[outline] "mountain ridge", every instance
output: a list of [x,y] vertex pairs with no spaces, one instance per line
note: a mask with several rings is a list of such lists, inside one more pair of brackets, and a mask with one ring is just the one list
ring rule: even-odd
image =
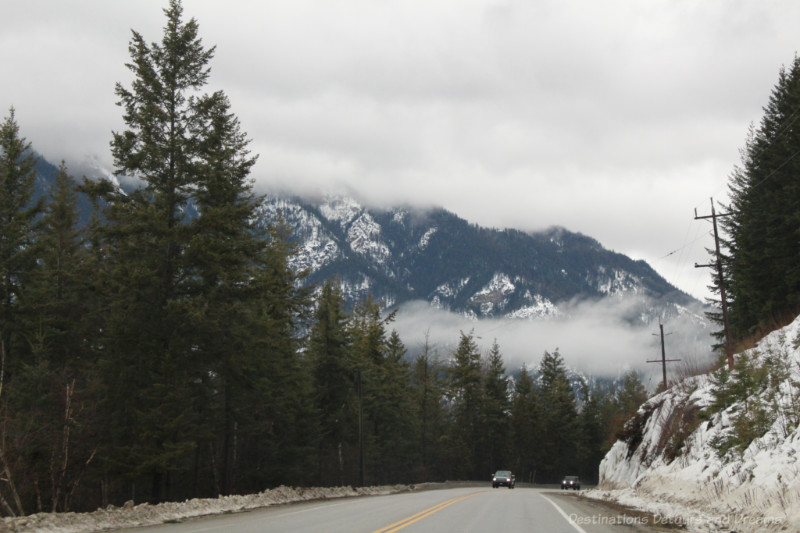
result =
[[[348,304],[352,304],[370,294],[387,309],[414,300],[421,300],[436,308],[454,312],[473,319],[490,318],[543,319],[558,317],[570,302],[634,295],[647,300],[630,317],[631,322],[649,323],[689,311],[703,321],[700,302],[671,285],[647,263],[604,248],[596,239],[556,225],[537,232],[506,228],[486,228],[470,222],[441,207],[388,206],[368,207],[350,195],[328,193],[306,197],[288,194],[269,192],[261,196],[254,223],[262,227],[276,223],[287,224],[299,253],[290,259],[292,268],[310,273],[304,283],[318,285],[331,278],[338,277]],[[37,165],[37,195],[46,194],[47,185],[53,182],[58,169],[41,156]],[[90,202],[79,194],[80,220],[87,221]],[[107,171],[94,167],[83,172],[109,177]],[[114,180],[123,190],[132,188],[130,180]]]
[[309,282],[318,283],[333,276],[338,277],[348,300],[363,298],[368,292],[388,307],[412,300],[425,300],[432,306],[476,318],[545,318],[558,315],[560,306],[575,300],[596,299],[622,295],[638,295],[660,303],[660,316],[678,313],[678,307],[700,307],[700,302],[671,285],[645,262],[605,249],[596,239],[555,226],[539,232],[479,227],[440,207],[425,209],[407,206],[374,208],[365,206],[350,196],[328,194],[311,200],[298,196],[267,194],[258,209],[258,223],[264,225],[282,220],[289,227],[298,247],[298,255],[293,260],[293,267],[310,269]]

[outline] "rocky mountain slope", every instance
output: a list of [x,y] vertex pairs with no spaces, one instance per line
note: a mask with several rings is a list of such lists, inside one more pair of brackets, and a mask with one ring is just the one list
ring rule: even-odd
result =
[[266,197],[259,211],[259,221],[264,224],[281,220],[290,226],[300,249],[293,265],[310,270],[309,282],[318,283],[333,276],[338,276],[348,298],[353,301],[370,293],[387,307],[411,300],[425,300],[432,306],[476,318],[545,318],[559,315],[562,305],[576,299],[600,299],[610,296],[637,295],[647,299],[648,304],[632,312],[631,320],[648,323],[657,318],[687,312],[688,306],[700,317],[699,302],[671,286],[647,264],[605,249],[592,238],[557,227],[536,233],[485,228],[474,225],[443,209],[422,210],[405,207],[383,209],[367,208],[352,198],[341,196],[324,196],[315,201],[272,195]]
[[690,531],[736,531],[740,533],[761,531],[800,530],[800,361],[800,320],[799,316],[792,324],[769,334],[753,348],[736,355],[736,369],[730,373],[724,369],[690,378],[650,399],[627,424],[621,439],[615,444],[600,465],[600,487],[593,495],[647,508],[668,522],[686,525]]

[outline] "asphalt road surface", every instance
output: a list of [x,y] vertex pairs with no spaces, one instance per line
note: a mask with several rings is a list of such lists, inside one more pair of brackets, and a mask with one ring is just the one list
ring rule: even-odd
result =
[[486,488],[478,486],[404,493],[385,496],[362,497],[276,506],[248,512],[215,516],[173,524],[124,530],[139,533],[189,533],[212,532],[241,533],[261,532],[280,533],[366,533],[475,532],[500,531],[504,532],[583,533],[642,532],[665,531],[651,519],[608,508],[598,503],[583,501],[559,490],[518,487],[513,490],[504,488],[492,489],[488,483]]

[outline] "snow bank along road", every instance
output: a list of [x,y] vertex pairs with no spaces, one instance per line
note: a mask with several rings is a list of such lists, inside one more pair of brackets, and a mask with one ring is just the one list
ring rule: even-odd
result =
[[221,531],[228,533],[267,531],[273,533],[364,532],[371,533],[467,531],[541,532],[554,533],[597,533],[662,531],[646,518],[618,513],[596,503],[583,501],[559,490],[519,487],[514,490],[476,486],[369,497],[340,499],[270,507],[237,514],[219,515],[179,523],[124,530],[129,533],[193,533]]

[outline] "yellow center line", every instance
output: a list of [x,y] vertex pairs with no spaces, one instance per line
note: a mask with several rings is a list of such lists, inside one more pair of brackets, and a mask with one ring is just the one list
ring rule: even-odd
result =
[[462,496],[456,497],[429,508],[409,517],[389,525],[381,529],[375,531],[372,533],[393,533],[400,530],[429,516],[455,503],[486,491],[481,491]]

